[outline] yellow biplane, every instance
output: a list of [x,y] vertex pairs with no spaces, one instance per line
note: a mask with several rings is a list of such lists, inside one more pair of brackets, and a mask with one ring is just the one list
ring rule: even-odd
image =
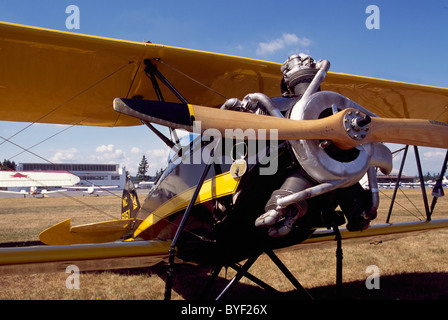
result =
[[[45,246],[0,249],[0,270],[11,270],[19,266],[23,270],[67,262],[120,261],[127,267],[138,258],[146,265],[168,258],[168,273],[165,298],[170,298],[175,258],[187,262],[202,263],[216,267],[212,279],[223,266],[234,266],[239,272],[217,298],[221,299],[239,280],[262,253],[266,253],[297,288],[303,289],[274,253],[275,249],[326,245],[337,240],[339,251],[342,241],[379,237],[396,237],[403,234],[448,227],[448,219],[431,220],[432,206],[425,221],[369,225],[376,216],[379,200],[376,170],[388,174],[392,169],[392,154],[383,142],[448,149],[448,89],[329,72],[330,63],[301,54],[290,57],[282,64],[148,43],[140,43],[82,35],[0,22],[0,93],[2,98],[0,120],[95,126],[127,126],[146,125],[172,149],[168,165],[141,205],[129,180],[123,192],[122,219],[72,227],[69,219],[41,232],[40,239]],[[152,123],[170,127],[170,136],[163,135]],[[176,129],[188,130],[191,134],[179,140]],[[363,188],[359,182],[367,174],[369,187]],[[251,276],[260,286],[267,287],[264,282]],[[242,268],[235,264],[247,259]]]

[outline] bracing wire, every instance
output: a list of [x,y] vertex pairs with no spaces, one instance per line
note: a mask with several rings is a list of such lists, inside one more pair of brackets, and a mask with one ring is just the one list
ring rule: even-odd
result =
[[[425,215],[421,212],[412,200],[408,196],[401,187],[402,186],[398,186],[398,190],[400,190],[400,192],[408,201],[414,208],[421,217],[420,217],[416,214],[407,208],[395,199],[394,203],[401,207],[404,210],[417,219],[422,220],[421,218],[425,219]],[[393,158],[395,158],[401,152],[405,150],[405,146],[392,152]],[[381,194],[391,200],[393,199],[381,190]]]
[[104,81],[123,69],[128,66],[134,63],[135,62],[131,61],[122,66],[115,70],[111,73],[104,77],[88,87],[76,94],[64,102],[54,108],[34,121],[30,123],[26,126],[14,134],[9,137],[4,141],[0,143],[0,146],[7,141],[8,141],[22,132],[26,130],[35,124],[61,108],[65,105],[82,95],[95,87]]
[[[58,165],[30,150],[31,149],[47,141],[96,115],[110,108],[110,105],[100,110],[96,113],[77,122],[68,126],[35,144],[27,148],[25,148],[10,140],[11,139],[29,128],[49,115],[88,91],[95,87],[121,70],[133,63],[132,61],[127,63],[87,88],[78,93],[69,99],[25,127],[9,137],[8,138],[1,136],[0,137],[3,140],[0,144],[1,145],[7,142],[23,150],[21,152],[9,158],[9,160],[26,152],[31,154],[44,161],[56,166]],[[111,218],[116,219],[112,215],[98,208],[84,202],[63,192],[59,192],[64,196],[99,212]],[[225,98],[225,96],[194,79],[174,68],[178,72],[197,83],[198,83]],[[161,219],[174,226],[179,226],[174,222],[170,221],[167,217]],[[103,189],[108,193],[116,197],[120,198],[122,197],[109,190]],[[203,237],[189,230],[184,230],[187,232],[202,239]],[[145,208],[141,207],[140,209],[149,213]]]
[[[38,158],[53,165],[57,166],[58,165],[30,150],[31,149],[43,143],[75,126],[104,111],[113,107],[110,105],[100,110],[94,114],[79,121],[67,127],[44,139],[39,142],[28,148],[25,148],[10,140],[56,111],[75,99],[88,92],[109,78],[116,74],[123,69],[135,62],[129,61],[94,83],[71,97],[62,103],[40,117],[9,137],[7,138],[0,136],[0,138],[4,141],[0,142],[0,146],[6,142],[7,142],[23,150],[21,152],[13,156],[8,159],[9,160],[25,152],[29,153]],[[110,217],[111,215],[101,210],[79,200],[72,197],[67,194],[63,193],[64,196],[72,199],[98,211]],[[109,190],[105,189],[104,190],[112,195],[118,197],[122,198]],[[93,183],[87,180],[86,181],[93,184]],[[97,186],[100,188],[102,186]]]
[[154,60],[163,64],[192,81],[198,84],[220,96],[227,100],[228,98],[223,94],[208,86],[192,77],[188,75],[174,67],[169,64],[161,59],[157,59],[159,58],[155,59]]

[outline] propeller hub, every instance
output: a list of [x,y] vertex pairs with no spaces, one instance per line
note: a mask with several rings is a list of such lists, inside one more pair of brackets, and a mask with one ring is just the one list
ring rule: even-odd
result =
[[362,113],[358,111],[348,111],[344,117],[344,127],[347,133],[352,139],[357,140],[361,140],[365,138],[369,129],[368,125],[371,121],[371,117]]

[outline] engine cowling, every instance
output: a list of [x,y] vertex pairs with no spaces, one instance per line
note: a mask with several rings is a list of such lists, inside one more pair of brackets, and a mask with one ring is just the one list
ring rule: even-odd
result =
[[[256,219],[255,225],[259,227],[270,227],[268,232],[270,236],[283,236],[289,232],[296,220],[304,216],[308,210],[307,199],[339,189],[338,202],[349,221],[346,227],[350,230],[362,230],[368,226],[370,220],[375,218],[379,200],[376,184],[375,166],[387,175],[392,169],[392,155],[389,149],[380,143],[370,143],[358,146],[349,150],[342,150],[332,143],[331,140],[289,140],[294,155],[301,167],[309,177],[314,180],[315,184],[305,184],[308,180],[301,174],[295,173],[286,180],[280,189],[274,191],[265,208],[266,212]],[[368,129],[366,125],[375,115],[353,101],[335,92],[320,91],[320,86],[329,68],[329,62],[319,60],[316,64],[310,56],[301,54],[289,57],[282,66],[283,78],[281,86],[283,97],[287,97],[293,105],[288,110],[284,116],[294,120],[314,120],[326,117],[348,108],[355,109],[355,117],[345,127],[350,136],[354,139],[362,138]],[[364,191],[358,182],[368,171],[370,191]],[[357,117],[356,112],[360,112],[367,116]],[[273,116],[283,116],[277,113],[269,112]],[[268,110],[275,109],[270,104]]]
[[[392,168],[392,156],[390,150],[381,143],[372,143],[361,145],[353,149],[347,150],[342,150],[333,145],[331,141],[313,140],[299,140],[295,141],[290,141],[292,148],[297,159],[305,171],[314,179],[321,183],[326,182],[344,179],[349,179],[353,184],[360,180],[371,166],[378,167],[386,174],[390,172]],[[377,116],[355,102],[335,92],[320,91],[313,94],[305,100],[300,100],[294,105],[289,114],[290,118],[296,120],[313,120],[322,118],[331,115],[336,112],[349,108],[355,109],[372,117]]]

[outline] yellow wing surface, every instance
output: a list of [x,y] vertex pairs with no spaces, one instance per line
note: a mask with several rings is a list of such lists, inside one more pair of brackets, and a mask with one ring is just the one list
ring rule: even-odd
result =
[[[376,243],[393,240],[413,234],[439,230],[448,227],[448,219],[434,219],[434,220],[403,222],[380,224],[373,225],[362,231],[349,231],[345,228],[341,228],[340,232],[343,243],[360,241],[361,242],[365,242]],[[335,245],[335,235],[331,230],[321,229],[314,232],[312,236],[303,242],[295,246],[294,249],[299,249],[322,248]]]
[[84,244],[56,246],[36,246],[12,248],[0,248],[0,275],[11,274],[20,274],[45,272],[66,271],[67,266],[72,265],[79,267],[81,271],[115,269],[135,267],[152,266],[162,261],[168,257],[169,249],[171,245],[171,241],[135,241],[133,242],[114,242],[95,244]]
[[[83,271],[150,266],[160,262],[167,258],[171,244],[171,241],[131,241],[129,242],[113,242],[90,244],[43,246],[12,248],[0,248],[0,274],[45,272],[64,271],[68,264],[76,264]],[[448,219],[438,219],[430,221],[420,221],[375,225],[363,231],[355,232],[350,232],[345,229],[341,229],[341,235],[343,243],[358,241],[364,242],[368,241],[376,243],[395,239],[413,234],[417,232],[424,232],[437,230],[448,227]],[[327,230],[318,230],[310,238],[299,244],[279,250],[315,249],[336,246],[334,234]],[[88,234],[92,230],[87,226],[88,230],[77,230],[81,232],[86,231]],[[102,229],[110,229],[110,225],[106,224]]]
[[[104,126],[128,126],[141,124],[138,119],[115,112],[112,107],[113,99],[117,97],[127,98],[140,97],[150,100],[157,100],[151,83],[145,73],[145,59],[151,59],[160,71],[191,104],[210,106],[220,105],[228,98],[236,97],[242,99],[247,93],[260,92],[272,97],[280,95],[280,64],[264,61],[148,43],[142,43],[69,33],[0,22],[0,92],[2,99],[0,106],[0,120]],[[321,88],[341,93],[382,117],[427,119],[448,122],[448,89],[329,72]],[[165,101],[178,102],[177,98],[168,90],[161,85]]]

